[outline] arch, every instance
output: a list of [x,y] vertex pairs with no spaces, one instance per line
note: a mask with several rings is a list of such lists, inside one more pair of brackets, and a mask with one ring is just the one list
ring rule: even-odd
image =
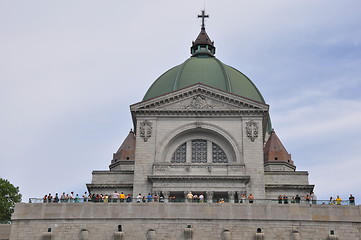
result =
[[228,163],[244,163],[241,150],[237,143],[230,133],[219,127],[215,125],[207,123],[199,122],[193,122],[181,126],[177,128],[160,142],[159,147],[156,151],[156,162],[170,162],[172,155],[175,151],[180,145],[185,143],[194,139],[203,139],[212,142],[216,144],[223,149],[228,157]]

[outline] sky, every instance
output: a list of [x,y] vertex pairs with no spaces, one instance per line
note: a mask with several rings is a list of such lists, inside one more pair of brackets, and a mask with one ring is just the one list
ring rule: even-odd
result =
[[319,200],[338,195],[345,200],[351,193],[361,200],[360,154],[361,138],[361,14],[361,0],[332,1],[324,0],[256,0],[229,1],[201,0],[170,1],[160,0],[118,1],[114,0],[100,1],[58,1],[0,1],[0,177],[7,179],[20,189],[25,203],[32,197],[40,198],[48,193],[75,192],[81,194],[86,190],[85,184],[91,182],[92,170],[107,170],[112,158],[133,125],[128,106],[141,101],[148,88],[161,74],[190,57],[190,46],[199,33],[201,20],[196,17],[204,7],[209,17],[206,21],[206,30],[216,47],[216,57],[226,64],[238,69],[250,78],[258,88],[269,105],[273,127],[294,161],[298,170],[309,170],[309,183],[315,185],[315,192]]

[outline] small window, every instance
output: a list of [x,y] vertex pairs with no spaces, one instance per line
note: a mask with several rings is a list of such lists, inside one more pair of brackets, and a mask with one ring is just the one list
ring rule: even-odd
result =
[[275,157],[275,160],[278,160],[278,157]]

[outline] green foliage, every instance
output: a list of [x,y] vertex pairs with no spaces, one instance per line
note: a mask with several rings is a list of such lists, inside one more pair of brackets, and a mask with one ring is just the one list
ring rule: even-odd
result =
[[5,223],[10,221],[11,219],[11,215],[14,211],[15,203],[20,202],[22,196],[19,192],[19,187],[16,187],[9,182],[8,180],[0,178],[0,222],[1,222]]

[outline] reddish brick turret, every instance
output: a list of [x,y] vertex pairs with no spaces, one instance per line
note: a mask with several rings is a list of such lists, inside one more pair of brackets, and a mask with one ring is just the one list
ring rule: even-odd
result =
[[276,134],[274,130],[272,130],[270,134],[270,136],[264,148],[264,158],[265,170],[268,171],[294,171],[296,168],[291,158],[291,154],[289,154]]

